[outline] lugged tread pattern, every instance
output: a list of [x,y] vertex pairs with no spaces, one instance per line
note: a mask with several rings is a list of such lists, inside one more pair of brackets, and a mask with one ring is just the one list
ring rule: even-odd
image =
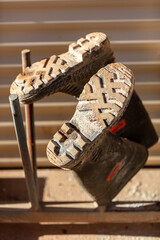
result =
[[[110,48],[110,44],[108,39],[106,35],[102,33],[92,33],[83,38],[79,39],[76,43],[69,44],[68,52],[57,56],[53,55],[48,59],[44,59],[41,61],[33,64],[25,69],[24,73],[18,75],[14,82],[12,84],[10,90],[11,94],[15,93],[20,96],[20,101],[26,103],[36,101],[44,96],[58,91],[62,91],[70,94],[75,96],[81,92],[82,88],[92,75],[97,71],[96,66],[90,67],[95,62],[99,61],[100,67],[109,62],[113,62],[114,59],[112,50]],[[79,75],[81,79],[77,85],[77,80],[75,76]],[[85,82],[83,81],[85,76]],[[104,61],[104,56],[106,58]],[[83,69],[83,72],[80,70]]]
[[47,154],[49,161],[59,167],[64,166],[69,163],[71,167],[73,165],[69,162],[72,162],[74,167],[76,160],[83,150],[89,141],[82,136],[75,128],[75,127],[68,123],[64,123],[60,129],[53,137],[53,138],[49,143],[47,147]]
[[82,111],[93,111],[95,118],[89,120],[94,121],[99,121],[103,127],[110,126],[116,117],[118,116],[119,112],[123,107],[126,100],[126,98],[128,102],[128,97],[130,93],[133,89],[134,78],[132,72],[127,67],[120,63],[114,63],[106,66],[98,71],[96,75],[93,76],[90,80],[85,86],[83,91],[79,98],[79,102],[77,106],[77,110]]
[[69,67],[65,61],[65,60],[60,59],[58,56],[54,55],[49,58],[50,59],[45,59],[39,62],[33,64],[31,67],[27,67],[25,70],[24,74],[19,74],[16,79],[14,83],[17,85],[15,86],[20,86],[21,88],[21,92],[24,94],[26,94],[32,91],[37,89],[44,84],[47,85],[53,79],[55,79],[69,69]]
[[119,119],[124,112],[129,102],[132,95],[134,83],[134,77],[131,71],[127,67],[120,63],[114,63],[108,65],[97,72],[84,87],[83,91],[80,96],[76,111],[69,123],[63,125],[59,131],[55,134],[53,138],[49,143],[47,149],[47,155],[49,160],[57,166],[65,168],[72,168],[80,162],[84,153],[86,158],[88,153],[91,151],[91,145],[94,149],[98,148],[98,143],[101,138],[96,137],[104,135],[104,129],[109,130]]
[[90,52],[98,50],[101,46],[106,40],[106,35],[102,33],[91,33],[87,35],[86,36],[85,38],[81,38],[75,43],[70,44],[69,47],[69,52],[74,55],[81,61],[83,61],[84,58],[87,57]]

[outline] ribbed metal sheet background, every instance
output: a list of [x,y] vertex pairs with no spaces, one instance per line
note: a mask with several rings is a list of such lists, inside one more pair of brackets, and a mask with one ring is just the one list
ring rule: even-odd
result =
[[[10,112],[8,100],[9,90],[10,84],[21,70],[21,58],[20,53],[23,48],[30,48],[32,52],[32,62],[37,61],[55,54],[60,54],[67,50],[67,45],[88,33],[95,31],[101,31],[107,34],[109,38],[116,57],[116,61],[120,61],[124,63],[134,71],[136,79],[136,89],[143,101],[151,117],[158,134],[160,135],[160,0],[136,0],[132,1],[124,0],[107,0],[91,1],[87,0],[83,1],[61,0],[57,1],[15,0],[1,1],[0,2],[0,112],[0,167],[12,167],[21,165]],[[35,104],[36,133],[38,162],[38,166],[49,166],[45,151],[48,141],[61,125],[66,120],[70,119],[75,110],[76,100],[71,97],[64,94],[56,94],[40,101]],[[160,142],[150,149],[150,156],[147,165],[153,165],[160,164]]]

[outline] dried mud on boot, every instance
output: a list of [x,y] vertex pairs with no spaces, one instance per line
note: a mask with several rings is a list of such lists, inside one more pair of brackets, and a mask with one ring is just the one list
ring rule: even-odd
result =
[[66,169],[72,169],[76,174],[82,184],[95,199],[99,206],[107,206],[111,201],[134,175],[143,167],[148,155],[147,150],[144,146],[119,137],[109,132],[110,128],[116,123],[123,114],[129,103],[133,92],[134,81],[134,77],[131,71],[122,64],[118,63],[110,64],[98,71],[85,86],[83,91],[80,96],[76,110],[70,122],[63,124],[59,131],[54,135],[47,148],[47,153],[49,161],[59,167]]
[[80,162],[84,155],[87,157],[87,152],[94,148],[98,147],[98,141],[103,135],[105,131],[109,131],[112,127],[120,118],[122,116],[128,105],[132,95],[134,87],[134,77],[132,72],[127,67],[120,63],[112,63],[103,68],[100,69],[96,74],[92,76],[89,82],[85,85],[83,90],[78,100],[79,100],[75,113],[69,123],[65,123],[58,132],[54,135],[52,140],[49,143],[47,149],[47,154],[49,161],[50,161],[57,166],[64,168],[72,168]]
[[68,52],[65,53],[58,56],[54,55],[39,62],[33,64],[25,69],[24,73],[18,75],[15,80],[12,84],[10,90],[11,94],[15,93],[19,96],[20,102],[26,103],[30,103],[38,100],[48,95],[58,92],[64,92],[72,95],[77,97],[82,91],[85,84],[90,78],[94,74],[102,67],[109,63],[114,61],[113,53],[110,47],[110,43],[107,37],[104,33],[97,32],[88,34],[85,38],[81,38],[74,43],[71,43],[68,48]]

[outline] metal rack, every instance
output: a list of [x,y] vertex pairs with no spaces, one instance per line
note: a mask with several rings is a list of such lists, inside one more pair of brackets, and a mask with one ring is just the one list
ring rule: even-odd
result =
[[[94,223],[101,222],[118,223],[139,223],[137,222],[146,223],[151,223],[160,222],[160,206],[159,202],[115,202],[112,205],[106,212],[101,208],[94,209],[88,208],[81,208],[71,207],[73,208],[65,207],[58,207],[53,203],[41,202],[39,201],[36,157],[36,153],[34,121],[34,108],[33,104],[25,104],[26,134],[25,132],[18,96],[14,94],[9,96],[10,105],[17,139],[19,150],[23,165],[29,198],[32,207],[25,206],[27,207],[21,206],[21,203],[13,204],[9,204],[7,207],[0,205],[0,222],[66,222],[66,223],[70,222],[79,223],[77,222]],[[30,50],[22,50],[22,70],[31,65],[30,56]],[[135,203],[139,205],[139,207],[134,207]]]

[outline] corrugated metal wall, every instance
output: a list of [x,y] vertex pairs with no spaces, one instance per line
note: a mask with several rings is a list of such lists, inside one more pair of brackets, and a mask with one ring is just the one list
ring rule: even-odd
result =
[[[136,0],[132,1],[126,0],[101,0],[97,1],[81,0],[38,1],[34,0],[9,0],[4,1],[0,0],[0,117],[0,167],[9,167],[21,165],[8,102],[9,88],[11,83],[19,72],[21,72],[21,50],[25,48],[30,48],[32,52],[32,62],[37,61],[54,54],[59,54],[66,51],[69,42],[74,41],[88,33],[95,31],[101,31],[107,34],[109,38],[116,57],[116,61],[120,61],[124,63],[134,71],[136,79],[136,89],[143,101],[151,117],[158,134],[160,134],[160,0]],[[36,131],[38,163],[39,166],[46,166],[50,165],[47,160],[45,151],[48,141],[61,125],[66,120],[70,119],[75,110],[76,100],[69,96],[62,94],[56,94],[36,103],[35,108]],[[150,150],[150,156],[147,164],[153,165],[160,164],[160,142]]]

